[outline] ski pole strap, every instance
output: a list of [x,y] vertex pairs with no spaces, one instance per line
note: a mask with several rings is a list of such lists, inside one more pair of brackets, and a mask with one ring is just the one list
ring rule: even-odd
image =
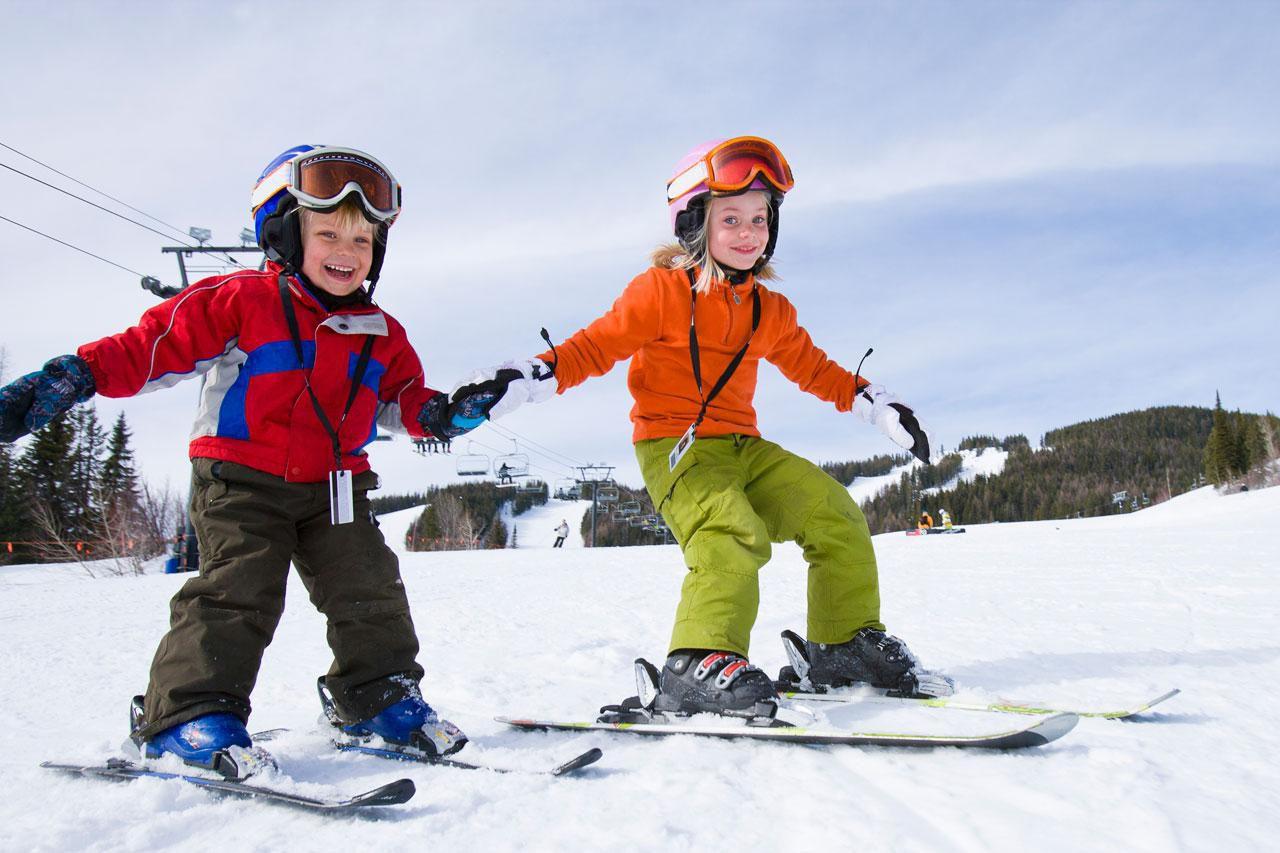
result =
[[690,283],[691,294],[690,352],[693,372],[702,405],[692,428],[696,429],[704,419],[710,403],[721,391],[740,364],[748,350],[752,338],[759,325],[761,313],[761,301],[758,288],[753,282],[752,295],[753,301],[751,330],[746,341],[733,358],[707,395],[703,396],[703,386],[700,365],[700,354],[696,331],[696,280],[692,269],[685,269]]
[[[308,374],[304,372],[304,384],[313,407],[321,424],[330,437],[335,463],[335,470],[342,470],[342,459],[339,432],[353,404],[370,360],[374,341],[374,335],[367,335],[355,367],[347,400],[337,429],[335,429],[310,385]],[[306,370],[299,325],[288,287],[286,273],[282,270],[278,277],[278,287],[284,312],[300,370]]]

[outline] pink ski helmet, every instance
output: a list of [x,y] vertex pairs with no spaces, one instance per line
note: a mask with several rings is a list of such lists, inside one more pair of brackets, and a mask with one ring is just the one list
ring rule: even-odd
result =
[[741,194],[753,190],[764,190],[770,194],[770,240],[754,269],[762,268],[773,253],[777,240],[779,207],[786,192],[794,186],[794,179],[786,159],[774,144],[760,137],[744,136],[709,141],[696,146],[678,162],[668,182],[668,202],[672,229],[682,246],[690,250],[692,237],[702,228],[705,221],[707,198],[712,194],[722,196]]

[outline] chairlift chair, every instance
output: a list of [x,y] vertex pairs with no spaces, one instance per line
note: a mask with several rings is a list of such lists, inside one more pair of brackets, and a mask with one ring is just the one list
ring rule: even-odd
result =
[[541,494],[545,486],[542,481],[534,479],[521,480],[517,485],[517,491],[521,494]]
[[470,443],[467,453],[459,455],[456,462],[456,471],[459,476],[487,476],[490,469],[490,461],[488,456],[484,454],[472,453]]
[[631,516],[628,520],[629,526],[638,528],[642,527],[644,523],[643,519],[639,516]]
[[638,501],[631,501],[620,504],[620,512],[625,516],[636,516],[640,514],[641,508]]
[[606,486],[602,485],[597,487],[596,498],[598,502],[616,502],[619,498],[619,492],[617,486]]
[[499,479],[499,485],[515,485],[506,481],[516,478],[528,476],[529,460],[528,455],[521,453],[514,453],[495,456],[493,463],[493,472]]

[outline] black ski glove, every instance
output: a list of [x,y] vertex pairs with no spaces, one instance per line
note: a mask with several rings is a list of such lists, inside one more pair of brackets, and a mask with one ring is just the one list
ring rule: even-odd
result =
[[78,403],[88,401],[96,392],[96,384],[87,362],[75,355],[62,355],[48,361],[40,371],[28,374],[0,389],[0,442],[10,443],[46,425],[52,420]]

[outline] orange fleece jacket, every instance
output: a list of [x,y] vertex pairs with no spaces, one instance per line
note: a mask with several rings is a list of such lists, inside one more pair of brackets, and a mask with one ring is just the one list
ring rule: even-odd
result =
[[[635,401],[631,414],[634,441],[682,435],[695,420],[702,404],[691,366],[689,335],[691,306],[690,287],[685,271],[652,267],[632,280],[607,313],[556,347],[558,393],[609,371],[617,362],[632,357],[627,382]],[[795,307],[783,296],[750,279],[740,286],[717,280],[710,294],[698,294],[696,323],[704,394],[708,393],[751,333],[753,283],[760,289],[761,319],[746,355],[727,384],[712,402],[697,435],[705,437],[730,434],[759,435],[753,401],[760,358],[765,358],[802,389],[834,404],[840,412],[852,409],[855,391],[855,376],[826,355],[798,323]],[[537,357],[551,365],[553,356],[549,350]],[[870,384],[861,376],[860,387]]]

